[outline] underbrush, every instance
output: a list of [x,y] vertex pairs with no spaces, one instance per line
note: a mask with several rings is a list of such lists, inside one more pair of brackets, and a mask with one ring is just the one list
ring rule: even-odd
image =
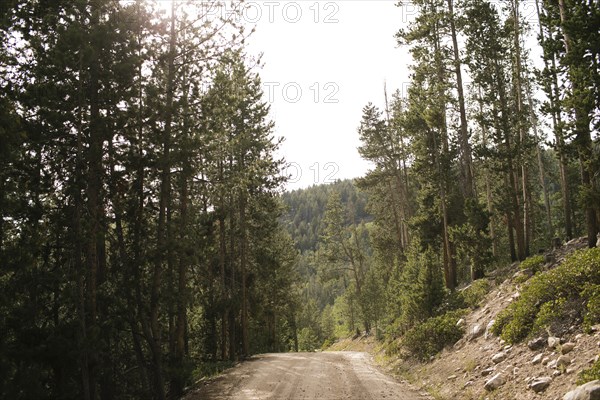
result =
[[578,385],[582,385],[586,383],[591,381],[600,379],[600,360],[598,361],[597,361],[588,369],[583,370],[580,374],[577,383]]
[[193,372],[192,376],[194,381],[204,378],[208,378],[213,377],[234,366],[236,362],[232,361],[204,361],[197,364]]
[[456,325],[458,321],[467,314],[467,310],[462,309],[448,312],[440,316],[431,318],[420,324],[415,326],[406,332],[402,339],[402,346],[411,353],[411,355],[423,361],[428,359],[436,354],[449,345],[456,343],[464,335],[464,327]]
[[520,297],[513,303],[498,315],[492,331],[510,343],[516,343],[530,336],[548,330],[555,334],[560,335],[564,329],[577,322],[584,322],[585,326],[590,326],[600,321],[600,249],[594,248],[577,251],[572,254],[557,268],[542,274],[537,274],[526,283]]
[[490,282],[486,279],[480,279],[475,281],[470,285],[461,291],[459,295],[462,300],[464,307],[468,307],[472,309],[478,308],[485,297],[489,292],[491,287]]
[[525,270],[526,269],[531,270],[534,274],[540,271],[543,265],[544,265],[545,257],[542,255],[534,255],[536,256],[531,256],[521,262],[519,266],[521,270]]

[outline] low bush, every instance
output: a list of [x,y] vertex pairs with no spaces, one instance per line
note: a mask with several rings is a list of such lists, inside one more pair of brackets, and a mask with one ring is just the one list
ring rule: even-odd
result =
[[485,297],[489,292],[491,287],[490,282],[486,279],[480,279],[475,281],[469,286],[460,292],[460,295],[462,298],[465,306],[474,309],[480,306],[481,303]]
[[422,323],[415,326],[406,332],[402,339],[402,346],[413,356],[421,360],[426,360],[438,353],[445,347],[455,343],[464,335],[464,328],[457,326],[458,320],[467,314],[467,310],[455,310],[439,316],[431,318]]
[[521,270],[528,269],[535,273],[540,271],[542,266],[543,266],[545,261],[545,257],[542,255],[537,255],[529,257],[528,258],[521,262],[519,266]]
[[588,369],[583,370],[579,375],[579,377],[577,383],[578,385],[582,385],[586,383],[591,381],[600,379],[600,360],[598,361],[597,361]]
[[584,328],[588,330],[594,325],[600,322],[600,285],[596,284],[587,284],[583,292],[583,296],[588,299],[586,308],[584,316]]
[[509,343],[514,343],[522,340],[540,330],[551,328],[553,324],[560,326],[567,326],[585,316],[589,322],[597,320],[600,315],[600,296],[596,289],[600,282],[600,248],[581,250],[573,253],[556,269],[534,276],[525,286],[518,300],[513,303],[499,314],[492,329],[495,334],[499,335]]

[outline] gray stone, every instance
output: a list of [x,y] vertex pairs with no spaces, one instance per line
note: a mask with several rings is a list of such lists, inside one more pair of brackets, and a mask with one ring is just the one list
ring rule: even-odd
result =
[[462,318],[458,320],[456,324],[457,327],[461,327],[465,325],[466,321]]
[[495,370],[495,368],[487,368],[481,371],[481,376],[487,376],[494,372]]
[[483,335],[484,331],[481,325],[477,324],[473,326],[473,327],[470,334],[470,340],[476,339],[477,338]]
[[492,329],[495,322],[495,320],[493,319],[491,320],[490,320],[486,327],[484,337],[486,340],[491,337],[493,336]]
[[552,336],[548,338],[547,343],[549,348],[553,349],[557,347],[560,343],[560,338],[554,337],[553,338]]
[[491,378],[485,383],[484,388],[488,391],[492,391],[499,388],[500,387],[506,383],[506,381],[502,374],[498,373]]
[[492,358],[492,363],[493,361],[496,365],[497,364],[503,361],[507,358],[507,354],[503,352],[502,352],[495,354]]
[[545,365],[546,365],[550,362],[550,358],[548,357],[544,357],[542,360],[542,364]]
[[563,398],[563,400],[600,400],[600,380],[596,380],[587,383],[567,393]]
[[575,343],[570,342],[563,344],[561,347],[561,352],[563,355],[566,354],[570,353],[575,347]]
[[527,343],[527,346],[533,351],[539,350],[539,349],[543,348],[546,344],[546,340],[542,337],[538,337],[538,338],[533,339]]
[[565,355],[561,355],[556,361],[556,365],[558,368],[565,367],[569,366],[570,365],[572,361],[570,357]]
[[537,354],[532,360],[531,363],[535,365],[541,363],[543,358],[543,353],[539,353],[541,354]]
[[547,389],[552,381],[552,377],[537,377],[539,378],[534,378],[529,384],[530,389],[531,389],[537,393],[541,392]]

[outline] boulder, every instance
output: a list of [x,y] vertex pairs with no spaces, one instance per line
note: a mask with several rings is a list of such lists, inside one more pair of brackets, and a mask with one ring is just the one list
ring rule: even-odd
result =
[[529,388],[536,392],[537,393],[539,393],[547,389],[552,381],[552,377],[537,377],[539,378],[534,378],[529,384]]
[[541,354],[537,354],[532,360],[531,363],[535,365],[541,363],[543,358],[543,353],[539,353]]
[[564,355],[570,353],[575,347],[575,343],[569,342],[567,342],[561,346],[561,353]]
[[491,320],[490,320],[486,327],[484,337],[486,340],[491,337],[493,336],[492,329],[495,322],[495,320],[493,319]]
[[563,400],[600,400],[600,380],[595,380],[582,385],[564,395]]
[[547,343],[549,348],[552,349],[556,348],[560,343],[560,338],[550,336],[547,340]]
[[527,347],[528,346],[530,350],[535,351],[540,349],[544,347],[546,343],[546,338],[545,340],[542,336],[537,338],[533,339],[527,343]]
[[548,357],[544,357],[542,360],[542,364],[545,365],[546,365],[550,362],[550,358]]
[[503,361],[507,358],[507,354],[503,352],[502,352],[495,354],[492,358],[492,362],[495,364],[497,364]]
[[474,325],[470,333],[469,341],[477,338],[483,335],[484,331],[481,325],[477,324],[475,325]]
[[485,383],[484,388],[488,391],[492,391],[499,388],[500,387],[506,383],[506,381],[502,374],[498,373],[491,378]]
[[572,361],[570,357],[565,355],[561,355],[556,361],[556,365],[558,368],[565,367],[569,366],[570,365]]

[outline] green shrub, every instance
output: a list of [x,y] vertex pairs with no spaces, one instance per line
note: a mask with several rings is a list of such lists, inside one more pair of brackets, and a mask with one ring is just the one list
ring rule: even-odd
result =
[[600,248],[581,250],[573,253],[556,269],[534,276],[525,286],[518,300],[513,303],[498,315],[492,331],[511,344],[524,339],[536,330],[547,328],[560,321],[561,325],[569,324],[583,315],[587,311],[590,320],[598,317],[600,308],[600,297],[594,289],[596,285],[600,285]]
[[595,380],[600,379],[600,360],[598,361],[597,361],[588,369],[583,370],[579,375],[579,377],[577,383],[578,385],[582,385],[588,382]]
[[534,273],[539,272],[545,261],[545,257],[542,255],[536,255],[534,256],[528,257],[528,258],[521,262],[519,266],[521,270],[528,269],[530,269]]
[[426,360],[430,357],[436,354],[448,345],[456,343],[464,334],[464,328],[457,326],[457,321],[466,314],[468,310],[457,310],[435,317],[431,318],[420,324],[415,326],[406,332],[402,339],[402,345],[407,350],[415,357],[421,360]]
[[600,285],[596,284],[587,284],[583,292],[583,297],[588,299],[587,305],[584,317],[584,325],[586,329],[589,329],[591,326],[600,322]]
[[481,303],[490,290],[490,282],[486,279],[480,279],[475,281],[469,286],[460,292],[460,294],[463,299],[465,306],[469,307],[473,309],[479,307]]

